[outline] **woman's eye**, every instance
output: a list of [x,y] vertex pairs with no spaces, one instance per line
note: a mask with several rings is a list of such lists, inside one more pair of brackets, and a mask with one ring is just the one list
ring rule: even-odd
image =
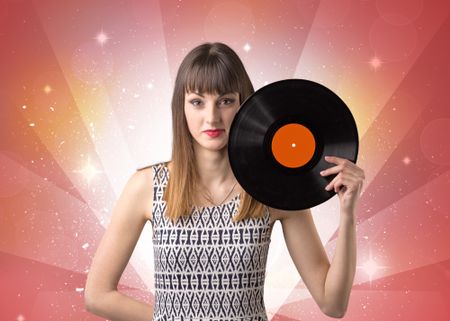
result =
[[190,103],[195,106],[198,106],[201,102],[202,101],[196,100],[191,100]]
[[234,99],[225,98],[227,99],[223,99],[222,101],[225,105],[229,105],[233,103],[234,103]]
[[[231,98],[226,98],[219,101],[219,105],[230,105],[234,103],[235,101],[235,99]],[[202,105],[202,101],[198,99],[193,99],[188,102],[194,106],[198,106]]]

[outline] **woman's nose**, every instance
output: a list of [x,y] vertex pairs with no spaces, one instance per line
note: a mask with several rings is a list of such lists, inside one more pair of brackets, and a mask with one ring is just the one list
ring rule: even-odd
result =
[[213,122],[217,121],[220,117],[220,112],[218,107],[213,103],[208,103],[206,107],[206,116],[205,116],[207,121]]

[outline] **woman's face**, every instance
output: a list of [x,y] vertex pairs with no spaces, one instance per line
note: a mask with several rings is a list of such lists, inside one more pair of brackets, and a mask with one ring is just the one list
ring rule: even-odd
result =
[[[220,150],[227,146],[230,126],[240,106],[239,99],[239,93],[226,93],[221,95],[209,93],[185,92],[184,110],[189,130],[194,139],[194,144],[199,145],[207,149],[216,150]],[[219,135],[208,135],[205,131],[211,129],[221,129]]]

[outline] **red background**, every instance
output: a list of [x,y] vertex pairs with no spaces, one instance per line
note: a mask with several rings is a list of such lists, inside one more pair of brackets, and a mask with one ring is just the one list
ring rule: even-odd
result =
[[[138,167],[160,160],[169,155],[170,99],[174,76],[183,56],[194,46],[205,41],[222,41],[234,48],[243,60],[256,89],[268,83],[287,78],[306,78],[322,83],[337,93],[349,106],[357,122],[360,141],[358,164],[366,172],[366,185],[358,206],[358,267],[346,320],[448,320],[450,316],[450,199],[450,119],[449,96],[450,70],[450,6],[448,1],[405,0],[401,1],[312,1],[60,1],[0,1],[0,320],[100,320],[84,310],[83,295],[86,273],[125,178]],[[301,281],[290,284],[290,277],[271,267],[267,276],[282,285],[267,284],[265,298],[271,320],[323,320],[329,318],[320,312]],[[147,239],[126,270],[120,284],[120,290],[152,304],[152,262],[144,253],[152,248]],[[324,218],[324,213],[338,217],[332,200],[314,210],[326,251],[332,256],[337,226]],[[285,251],[274,248],[284,266],[293,266]]]

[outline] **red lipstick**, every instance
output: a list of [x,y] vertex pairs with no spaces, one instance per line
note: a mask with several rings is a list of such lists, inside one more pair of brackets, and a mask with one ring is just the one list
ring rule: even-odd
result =
[[208,136],[213,137],[217,137],[222,134],[224,130],[222,129],[216,129],[212,130],[205,130],[204,133],[206,133]]

